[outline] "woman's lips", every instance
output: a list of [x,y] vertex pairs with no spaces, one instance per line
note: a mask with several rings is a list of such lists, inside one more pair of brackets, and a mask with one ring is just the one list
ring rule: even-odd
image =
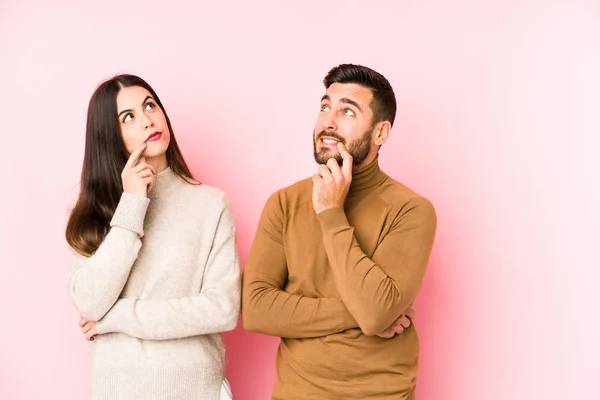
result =
[[153,132],[146,140],[146,142],[150,142],[158,140],[161,138],[162,134],[161,132]]

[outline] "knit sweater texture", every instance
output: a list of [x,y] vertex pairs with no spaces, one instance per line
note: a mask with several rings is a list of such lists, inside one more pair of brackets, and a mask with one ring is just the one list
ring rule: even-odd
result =
[[123,193],[110,224],[111,228],[103,242],[91,257],[85,257],[73,251],[69,284],[70,294],[81,316],[96,323],[98,334],[91,344],[93,386],[92,395],[93,400],[148,400],[152,399],[203,400],[218,399],[225,372],[226,361],[221,332],[232,330],[237,325],[240,305],[240,272],[235,236],[234,220],[230,203],[222,191],[204,184],[194,185],[186,182],[168,168],[157,175],[156,184],[147,197]]

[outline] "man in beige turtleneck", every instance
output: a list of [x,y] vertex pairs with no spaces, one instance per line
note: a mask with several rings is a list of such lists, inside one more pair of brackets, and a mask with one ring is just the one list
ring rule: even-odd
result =
[[272,400],[379,399],[414,399],[419,348],[416,331],[407,318],[412,312],[410,307],[420,289],[435,236],[436,218],[434,208],[428,200],[385,174],[378,166],[378,151],[388,138],[395,117],[396,103],[393,89],[384,76],[363,66],[345,64],[332,69],[323,80],[326,88],[314,132],[314,156],[319,165],[316,175],[274,193],[266,202],[244,271],[242,299],[242,318],[245,329],[281,337],[276,362],[277,378],[272,394]]

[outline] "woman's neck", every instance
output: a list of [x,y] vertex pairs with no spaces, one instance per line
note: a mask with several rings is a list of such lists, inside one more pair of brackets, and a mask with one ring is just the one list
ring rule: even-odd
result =
[[157,174],[167,169],[168,166],[166,158],[166,154],[162,154],[162,155],[154,157],[146,157],[146,163],[152,166]]

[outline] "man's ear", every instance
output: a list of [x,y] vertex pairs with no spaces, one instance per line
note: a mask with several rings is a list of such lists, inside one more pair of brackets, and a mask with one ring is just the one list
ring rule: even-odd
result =
[[377,124],[375,129],[373,133],[373,144],[380,146],[384,144],[387,140],[389,136],[391,128],[391,125],[389,121],[384,121]]

